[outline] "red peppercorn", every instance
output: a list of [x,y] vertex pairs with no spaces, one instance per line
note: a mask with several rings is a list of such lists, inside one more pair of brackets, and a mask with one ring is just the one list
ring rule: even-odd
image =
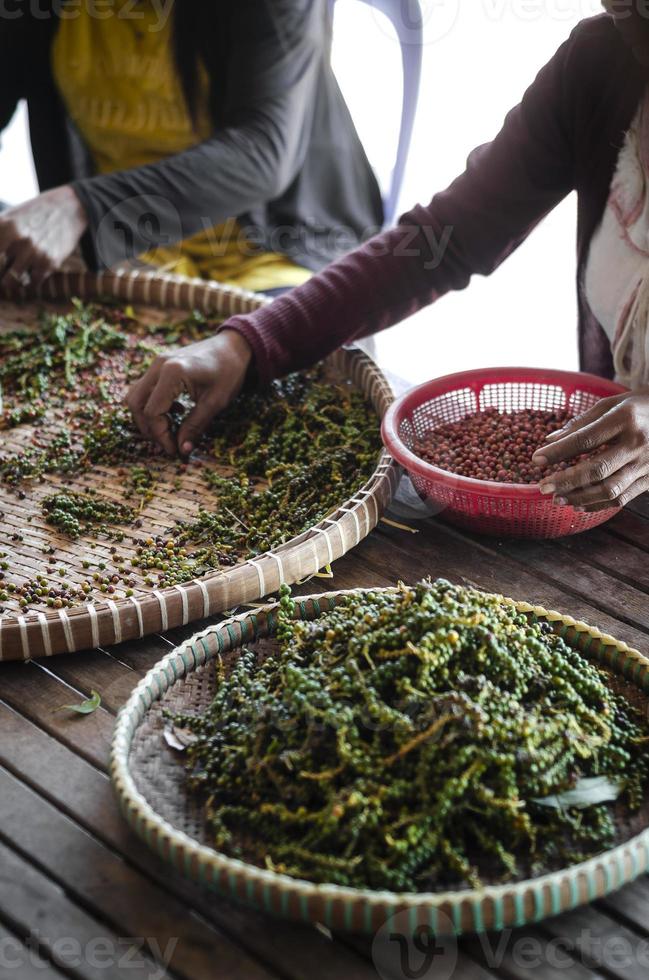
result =
[[537,483],[544,476],[573,464],[565,462],[543,470],[531,462],[534,452],[544,444],[549,434],[564,426],[570,416],[565,410],[544,410],[526,409],[502,413],[494,408],[488,408],[484,412],[467,416],[459,421],[444,423],[421,438],[414,446],[414,452],[427,462],[454,473],[483,480],[530,484]]

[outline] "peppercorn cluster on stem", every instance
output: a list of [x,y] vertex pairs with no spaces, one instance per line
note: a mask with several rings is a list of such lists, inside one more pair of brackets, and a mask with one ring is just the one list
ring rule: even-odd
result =
[[534,802],[572,789],[581,777],[604,776],[623,783],[625,806],[638,807],[648,778],[647,725],[629,704],[610,690],[605,674],[542,623],[532,621],[498,598],[440,580],[387,592],[366,592],[345,597],[336,609],[311,622],[294,619],[294,605],[286,588],[280,601],[275,652],[264,658],[245,648],[228,672],[219,664],[215,700],[202,715],[179,714],[173,720],[193,733],[187,761],[189,790],[204,798],[208,824],[215,846],[226,853],[299,878],[342,885],[406,891],[503,881],[586,858],[611,845],[614,832],[610,805],[552,809]]
[[[34,494],[42,519],[53,528],[52,536],[30,578],[13,568],[0,569],[0,612],[72,606],[106,596],[119,598],[187,582],[210,571],[225,568],[269,550],[312,527],[356,493],[373,473],[381,447],[378,418],[361,393],[348,383],[333,383],[320,368],[275,382],[263,391],[243,393],[216,421],[191,461],[170,461],[158,456],[137,430],[122,400],[128,383],[144,371],[151,359],[171,344],[183,344],[214,333],[216,322],[195,314],[175,324],[142,325],[131,308],[74,302],[71,313],[45,313],[35,330],[21,329],[0,335],[0,429],[11,430],[12,439],[0,453],[0,494],[16,494],[22,501]],[[155,496],[170,485],[195,504],[166,517]],[[89,549],[83,566],[93,570],[82,580],[66,567],[69,537]],[[91,485],[112,470],[117,479],[108,481],[110,496]],[[97,540],[110,543],[110,555],[100,560],[92,553]],[[197,475],[202,487],[183,488],[183,477]],[[174,405],[171,422],[178,424],[187,405]],[[18,545],[23,538],[23,530],[14,530],[10,540]]]

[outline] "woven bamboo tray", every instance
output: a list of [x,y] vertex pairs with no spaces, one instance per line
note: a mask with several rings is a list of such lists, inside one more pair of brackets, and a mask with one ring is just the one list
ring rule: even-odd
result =
[[[291,584],[315,573],[353,548],[374,528],[391,499],[397,483],[399,468],[384,451],[370,480],[323,521],[272,551],[182,585],[157,589],[138,582],[132,597],[102,599],[66,609],[26,612],[8,609],[0,616],[0,661],[32,658],[115,644],[188,623],[272,593],[283,583]],[[0,331],[30,325],[47,303],[78,297],[84,300],[116,300],[136,306],[139,320],[150,323],[179,319],[193,309],[219,316],[250,312],[270,301],[265,297],[213,283],[141,270],[116,273],[67,272],[52,276],[36,295],[21,288],[12,289],[11,301],[0,302]],[[89,573],[82,567],[82,559],[114,561],[108,543],[83,537],[73,542],[46,525],[43,518],[39,499],[57,485],[57,477],[48,477],[47,486],[34,486],[24,501],[0,486],[0,551],[5,551],[10,569],[28,578],[45,570],[44,546],[56,546],[55,561],[65,565],[65,579],[74,584],[82,583]],[[206,490],[197,472],[190,470],[179,479],[174,463],[167,463],[154,498],[141,512],[140,536],[159,534],[176,519],[192,519]],[[367,396],[380,420],[393,399],[391,388],[376,365],[358,350],[342,349],[324,362],[333,379],[347,379]],[[107,467],[96,467],[92,472],[64,482],[67,489],[81,491],[96,488],[105,496],[119,498],[122,490],[119,473]],[[21,437],[25,443],[31,434],[26,427],[1,434],[4,450]],[[117,555],[127,560],[130,553],[127,536]]]
[[[315,884],[275,873],[225,856],[211,848],[200,803],[186,793],[183,755],[169,748],[164,739],[163,709],[197,712],[207,707],[214,695],[213,659],[235,657],[242,644],[270,644],[275,622],[273,604],[232,618],[193,637],[168,655],[146,675],[120,713],[112,742],[111,769],[113,783],[126,821],[154,852],[190,879],[255,908],[290,919],[322,923],[332,929],[374,933],[394,916],[406,914],[413,931],[420,925],[432,931],[477,932],[515,927],[566,911],[610,893],[649,870],[649,798],[636,816],[616,819],[618,841],[615,848],[592,859],[542,876],[505,885],[486,886],[480,891],[464,890],[433,893],[399,894]],[[612,686],[637,706],[649,705],[649,660],[639,652],[585,624],[540,607],[499,597],[533,619],[545,619],[564,639],[610,672]],[[296,618],[312,619],[335,607],[346,591],[308,597],[295,603]]]

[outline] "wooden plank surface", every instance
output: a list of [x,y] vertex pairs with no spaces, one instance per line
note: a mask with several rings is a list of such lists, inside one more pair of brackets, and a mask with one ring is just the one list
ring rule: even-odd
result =
[[[110,980],[124,976],[306,980],[384,978],[385,965],[378,960],[371,938],[329,935],[326,930],[276,921],[200,890],[169,869],[137,841],[119,815],[105,769],[115,715],[143,674],[176,644],[206,624],[195,624],[118,647],[24,664],[4,664],[0,673],[0,979],[31,980],[33,976]],[[350,555],[335,564],[333,580],[315,579],[301,588],[301,593],[411,581],[426,575],[439,576],[543,604],[592,623],[649,652],[649,503],[641,501],[603,529],[563,542],[505,542],[473,537],[433,521],[413,525],[419,533],[411,534],[383,524]],[[485,980],[488,976],[516,980],[592,980],[649,978],[649,883],[645,877],[627,889],[595,905],[534,927],[493,936],[463,938],[434,962],[434,980]],[[92,689],[102,693],[102,708],[80,719],[58,709],[89,695]],[[127,973],[117,954],[134,958]],[[19,972],[10,963],[12,956],[25,961]]]
[[[18,854],[15,849],[0,842],[0,867],[2,871],[2,906],[0,920],[5,926],[11,928],[24,940],[36,941],[40,952],[72,976],[86,977],[90,980],[111,980],[120,976],[120,965],[127,962],[132,970],[132,975],[140,980],[150,976],[156,963],[142,951],[140,942],[128,932],[124,935],[118,934],[105,922],[92,916],[70,898],[64,889]],[[105,941],[108,954],[102,957],[94,955],[101,940]],[[159,962],[155,971],[162,978],[170,975]]]

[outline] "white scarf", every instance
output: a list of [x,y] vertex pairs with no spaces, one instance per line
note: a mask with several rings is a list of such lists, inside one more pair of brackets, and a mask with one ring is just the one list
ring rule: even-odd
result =
[[585,294],[591,310],[610,338],[617,381],[633,390],[649,383],[649,97],[642,104],[627,135],[619,157],[604,215],[591,243],[584,279]]

